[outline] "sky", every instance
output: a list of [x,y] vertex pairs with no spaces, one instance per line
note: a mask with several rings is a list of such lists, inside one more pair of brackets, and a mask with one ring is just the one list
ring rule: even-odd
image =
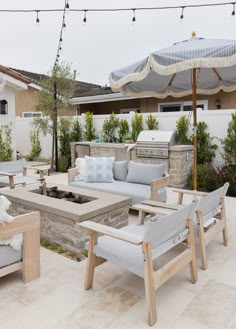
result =
[[[60,56],[60,61],[71,64],[72,71],[76,70],[76,80],[104,85],[109,85],[108,78],[110,72],[114,70],[146,57],[149,53],[171,45],[176,42],[187,39],[191,36],[192,31],[196,32],[197,36],[208,38],[215,38],[236,39],[236,16],[231,15],[233,7],[231,3],[226,6],[215,6],[208,8],[185,8],[184,13],[184,19],[180,20],[181,9],[136,11],[136,22],[132,23],[133,11],[105,12],[88,12],[86,25],[83,21],[84,14],[80,12],[68,12],[65,19],[66,29],[63,33],[62,50]],[[36,13],[7,13],[0,12],[0,64],[6,66],[33,72],[47,74],[54,64],[58,45],[62,20],[62,13],[49,12],[45,13],[39,12],[40,23],[36,25]],[[228,1],[221,0],[106,0],[69,0],[70,8],[78,9],[129,8],[167,6],[182,6],[190,4],[219,3]],[[0,3],[0,10],[7,9],[32,9],[37,10],[63,8],[65,0],[8,0]]]

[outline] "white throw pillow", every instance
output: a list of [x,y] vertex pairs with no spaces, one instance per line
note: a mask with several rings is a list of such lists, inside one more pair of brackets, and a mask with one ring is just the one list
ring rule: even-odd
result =
[[113,169],[114,157],[89,157],[85,156],[86,162],[86,170],[87,168],[86,182],[113,182]]
[[78,170],[78,174],[77,179],[78,180],[82,181],[86,179],[87,172],[86,167],[86,159],[84,158],[77,158],[75,162],[75,165]]

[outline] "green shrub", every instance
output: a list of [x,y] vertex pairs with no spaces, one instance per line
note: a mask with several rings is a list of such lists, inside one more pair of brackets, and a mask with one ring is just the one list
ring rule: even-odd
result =
[[192,138],[190,138],[188,137],[189,123],[188,119],[186,115],[182,115],[176,123],[177,137],[180,144],[187,145],[192,144]]
[[127,138],[126,138],[129,132],[129,125],[127,119],[120,119],[119,122],[119,142],[123,143]]
[[76,119],[72,121],[71,129],[71,133],[70,140],[72,142],[77,142],[82,140],[82,129],[81,125],[78,120],[79,119]]
[[119,120],[114,113],[113,113],[109,115],[109,117],[104,120],[102,130],[102,138],[103,142],[112,143],[116,142],[118,141],[116,135],[115,137],[116,130],[119,126]]
[[42,149],[41,148],[39,137],[40,129],[38,128],[34,128],[32,129],[31,130],[30,135],[31,147],[31,151],[27,158],[27,159],[31,161],[33,160],[40,155]]
[[150,113],[147,117],[146,122],[145,120],[147,127],[147,129],[150,130],[157,130],[158,128],[158,122],[156,118],[151,114]]
[[222,143],[224,148],[225,158],[228,163],[236,163],[236,113],[232,113],[231,116],[232,118],[228,125],[227,134],[226,138],[225,139],[224,138]]
[[90,112],[86,112],[85,115],[85,121],[84,132],[83,137],[85,141],[91,141],[95,139],[95,129],[93,119],[93,113]]
[[[208,163],[199,165],[197,169],[198,190],[206,191],[209,192],[221,187],[224,183],[229,182],[229,187],[227,195],[235,197],[236,195],[236,166],[225,164],[225,163],[218,166],[214,166]],[[191,172],[188,181],[188,186],[191,190],[193,187],[193,177]]]
[[139,134],[143,129],[143,117],[141,113],[135,113],[133,117],[132,116],[131,125],[131,133],[132,139],[135,143],[137,139]]
[[13,151],[11,137],[12,127],[11,129],[12,124],[8,124],[10,125],[2,125],[0,128],[0,161],[8,161],[12,160],[13,156]]
[[204,121],[198,123],[197,128],[197,163],[200,164],[210,163],[215,156],[215,151],[218,147],[217,144],[213,144],[212,142],[214,138],[215,137],[210,137],[210,133],[206,132],[208,126]]

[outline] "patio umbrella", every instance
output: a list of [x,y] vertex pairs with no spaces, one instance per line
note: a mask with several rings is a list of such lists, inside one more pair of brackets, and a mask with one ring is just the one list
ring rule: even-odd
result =
[[197,112],[196,108],[197,98],[196,94],[203,94],[208,95],[217,93],[221,90],[228,92],[236,90],[236,40],[212,39],[208,39],[196,37],[194,32],[190,39],[176,43],[169,47],[152,53],[146,58],[126,67],[113,71],[109,76],[110,85],[113,91],[119,91],[123,94],[136,97],[145,96],[164,98],[170,95],[174,97],[182,97],[192,94],[193,106],[194,144],[193,187],[197,190]]

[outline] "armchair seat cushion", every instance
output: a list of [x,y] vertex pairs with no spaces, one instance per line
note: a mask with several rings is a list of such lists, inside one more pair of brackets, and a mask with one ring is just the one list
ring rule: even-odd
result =
[[[140,203],[144,200],[150,199],[151,193],[151,189],[150,185],[141,184],[135,183],[131,183],[124,181],[120,181],[114,180],[114,182],[112,183],[88,183],[84,181],[76,181],[71,183],[70,185],[72,186],[86,188],[94,190],[97,190],[101,192],[106,192],[114,194],[122,195],[133,198],[132,199],[132,204]],[[167,192],[165,188],[162,188],[158,190],[158,201],[160,201],[165,202],[167,197]]]
[[[141,245],[136,245],[123,241],[107,236],[103,236],[98,239],[98,243],[94,247],[94,252],[98,257],[100,256],[132,272],[141,277],[144,277],[144,273],[143,264],[144,258]],[[143,225],[138,225],[132,224],[120,229],[125,231],[136,235],[143,236],[145,230]]]
[[[14,183],[15,185],[22,184],[26,183],[27,184],[39,182],[41,180],[38,177],[34,176],[22,176],[18,175],[20,176],[14,176]],[[5,187],[5,186],[9,186],[9,178],[7,177],[2,177],[1,175],[0,180],[0,186]]]
[[20,250],[16,250],[14,249],[10,246],[1,245],[0,248],[0,268],[4,267],[11,264],[15,263],[21,260],[22,258],[22,249]]

